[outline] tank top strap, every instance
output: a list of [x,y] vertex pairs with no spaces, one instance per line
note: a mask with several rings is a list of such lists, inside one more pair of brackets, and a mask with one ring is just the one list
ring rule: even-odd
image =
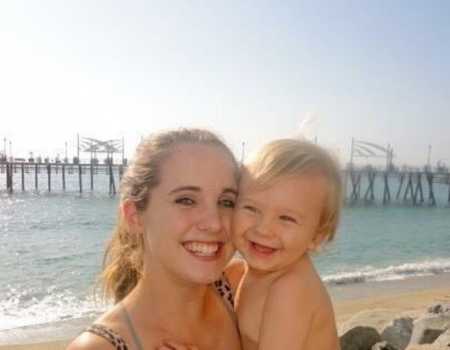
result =
[[137,333],[134,327],[130,316],[127,311],[125,307],[121,302],[120,305],[119,305],[122,317],[126,323],[134,342],[137,350],[144,350],[143,346]]
[[124,339],[118,334],[109,328],[106,327],[100,324],[93,324],[84,331],[92,333],[98,336],[103,338],[113,345],[116,350],[129,350],[129,349]]

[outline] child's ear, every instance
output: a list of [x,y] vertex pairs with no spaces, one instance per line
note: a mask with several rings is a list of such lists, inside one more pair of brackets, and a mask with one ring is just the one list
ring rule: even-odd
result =
[[142,233],[144,228],[143,220],[136,206],[135,202],[127,200],[122,203],[121,207],[121,211],[127,225],[130,233]]
[[308,250],[312,252],[316,252],[320,251],[321,248],[324,242],[325,243],[326,242],[328,235],[326,231],[324,230],[320,231],[318,231],[315,236],[311,241],[308,247]]

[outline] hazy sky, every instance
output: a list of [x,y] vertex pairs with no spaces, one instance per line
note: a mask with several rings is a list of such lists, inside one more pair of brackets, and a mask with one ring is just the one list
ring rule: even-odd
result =
[[344,162],[348,161],[351,137],[394,147],[397,163],[422,164],[426,162],[428,145],[432,144],[432,163],[442,159],[450,166],[450,1],[443,1],[219,1],[14,1],[0,1],[0,148],[3,152],[3,138],[11,142],[14,155],[64,153],[64,142],[69,142],[71,156],[77,131],[83,136],[105,139],[125,137],[127,150],[131,150],[142,135],[161,129],[180,126],[208,127],[220,133],[239,155],[243,140],[249,152],[273,138],[296,135],[303,120],[310,120],[303,131],[310,137],[317,137],[320,143],[338,150]]

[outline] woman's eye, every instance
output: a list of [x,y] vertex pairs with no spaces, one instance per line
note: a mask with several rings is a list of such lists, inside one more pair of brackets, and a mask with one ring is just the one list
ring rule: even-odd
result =
[[175,200],[175,203],[187,206],[191,206],[192,205],[196,203],[190,198],[186,197],[182,197]]
[[297,220],[294,218],[290,216],[285,215],[281,215],[279,218],[281,219],[279,220],[295,223],[297,223]]
[[220,200],[219,203],[222,206],[226,208],[234,208],[235,206],[235,202],[233,200],[227,199],[222,199],[224,200]]

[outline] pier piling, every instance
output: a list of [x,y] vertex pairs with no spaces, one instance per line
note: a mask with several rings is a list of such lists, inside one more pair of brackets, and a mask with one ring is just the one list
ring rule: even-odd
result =
[[426,176],[428,184],[429,192],[429,204],[432,206],[436,206],[436,201],[434,193],[433,184],[433,179],[434,177],[432,173],[427,173]]
[[391,201],[390,187],[389,186],[388,173],[386,172],[384,172],[384,185],[383,200],[383,204],[385,205]]
[[78,164],[78,168],[79,182],[79,192],[81,193],[83,192],[82,175],[82,168],[81,164]]
[[93,191],[94,191],[94,171],[93,164],[91,161],[90,168],[90,190]]
[[66,170],[66,166],[64,163],[62,166],[62,188],[64,192],[66,189],[66,181],[65,176]]
[[48,191],[50,194],[51,190],[51,165],[49,164],[47,164],[47,170],[48,186]]
[[25,172],[24,165],[22,162],[21,167],[21,185],[22,191],[25,191]]
[[366,202],[373,202],[375,198],[374,191],[374,183],[376,175],[376,172],[374,171],[369,171],[367,174],[369,183],[368,186],[368,187],[365,193],[364,198]]
[[399,185],[398,190],[396,195],[396,199],[397,201],[400,197],[400,195],[402,190],[405,177],[405,174],[402,172],[400,175]]

